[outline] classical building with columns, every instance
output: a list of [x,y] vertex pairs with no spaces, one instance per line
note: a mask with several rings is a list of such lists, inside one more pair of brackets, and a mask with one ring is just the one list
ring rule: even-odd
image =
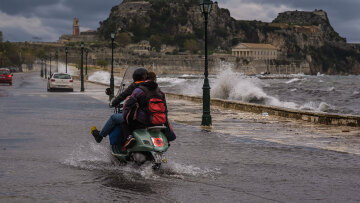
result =
[[242,58],[253,60],[268,60],[277,59],[278,55],[278,50],[277,48],[270,44],[266,44],[248,43],[241,43],[236,46],[232,48],[232,55],[237,57]]

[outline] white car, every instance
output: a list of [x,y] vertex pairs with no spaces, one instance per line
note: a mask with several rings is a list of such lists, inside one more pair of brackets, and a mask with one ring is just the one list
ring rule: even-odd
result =
[[68,90],[73,91],[73,80],[71,76],[69,74],[65,73],[53,73],[49,79],[48,80],[47,87],[47,91],[51,91],[55,89]]

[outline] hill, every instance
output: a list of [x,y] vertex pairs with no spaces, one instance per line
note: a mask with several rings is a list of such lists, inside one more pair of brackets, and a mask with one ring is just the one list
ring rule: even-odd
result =
[[[280,58],[284,61],[299,60],[307,60],[311,65],[311,69],[313,73],[321,72],[333,74],[360,73],[360,59],[358,51],[352,48],[332,27],[325,11],[317,10],[311,12],[299,11],[290,11],[281,13],[270,24],[259,21],[236,20],[232,18],[228,9],[221,8],[215,3],[209,19],[209,50],[216,52],[230,52],[232,47],[240,42],[263,43],[269,43],[279,48],[282,54]],[[129,0],[124,0],[121,4],[113,7],[108,18],[100,23],[98,31],[102,39],[109,39],[110,33],[116,30],[119,42],[123,45],[148,40],[154,49],[159,50],[162,44],[178,47],[176,51],[189,51],[193,53],[199,53],[203,50],[204,26],[203,18],[198,5],[198,0],[186,0],[182,1],[170,0],[149,0],[145,1]]]

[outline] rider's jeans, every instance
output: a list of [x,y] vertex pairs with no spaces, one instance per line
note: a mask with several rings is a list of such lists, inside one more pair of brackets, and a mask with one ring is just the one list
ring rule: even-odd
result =
[[111,132],[116,126],[125,122],[121,113],[115,113],[117,114],[113,114],[108,120],[102,129],[100,133],[101,136],[105,137],[109,134],[111,133]]

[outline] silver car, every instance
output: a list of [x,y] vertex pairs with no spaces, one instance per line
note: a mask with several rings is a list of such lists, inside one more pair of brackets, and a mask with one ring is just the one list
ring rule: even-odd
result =
[[73,91],[73,80],[71,76],[69,74],[65,73],[53,73],[49,79],[48,80],[47,87],[47,91],[52,91],[56,89],[67,90]]

